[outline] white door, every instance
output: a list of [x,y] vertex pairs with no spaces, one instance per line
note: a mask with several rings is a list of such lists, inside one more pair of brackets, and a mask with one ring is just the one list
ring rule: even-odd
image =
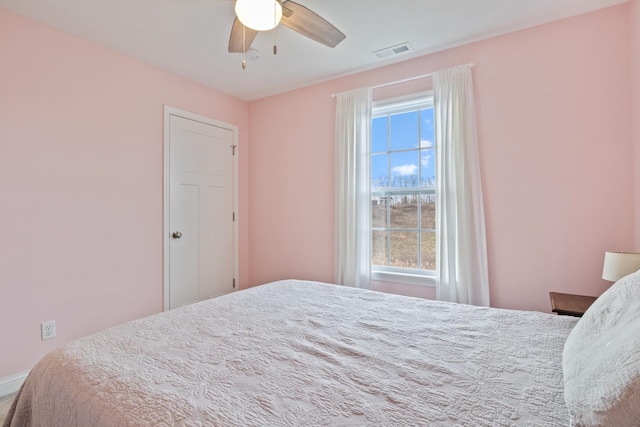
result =
[[220,295],[234,290],[235,285],[234,190],[234,169],[235,137],[234,130],[168,113],[168,137],[169,141],[168,154],[168,206],[168,245],[168,301],[165,287],[165,308],[171,309]]

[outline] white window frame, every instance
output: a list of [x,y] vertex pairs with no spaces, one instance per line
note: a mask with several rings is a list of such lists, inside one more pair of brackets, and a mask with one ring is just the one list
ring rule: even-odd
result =
[[[433,92],[432,90],[399,97],[391,98],[375,101],[372,106],[372,119],[382,116],[386,116],[390,114],[398,114],[428,108],[433,108]],[[376,266],[371,264],[371,280],[434,287],[436,286],[436,274],[435,270],[426,270],[392,267]],[[399,188],[397,192],[403,192]],[[370,249],[373,250],[372,244]]]

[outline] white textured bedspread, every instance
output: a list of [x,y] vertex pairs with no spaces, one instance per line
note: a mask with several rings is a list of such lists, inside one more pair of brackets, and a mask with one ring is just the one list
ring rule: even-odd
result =
[[4,426],[88,427],[93,426],[538,426],[568,426],[568,415],[564,404],[561,364],[562,345],[577,319],[539,313],[481,308],[409,298],[318,283],[291,280],[268,284],[142,319],[72,342],[47,355],[32,370],[6,420]]

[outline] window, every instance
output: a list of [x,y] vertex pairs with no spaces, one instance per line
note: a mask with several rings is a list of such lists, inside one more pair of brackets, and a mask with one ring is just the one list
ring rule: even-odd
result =
[[372,278],[380,280],[391,280],[399,282],[417,282],[434,284],[436,255],[435,224],[435,140],[433,98],[431,92],[423,95],[374,103],[372,114],[371,139],[371,244]]

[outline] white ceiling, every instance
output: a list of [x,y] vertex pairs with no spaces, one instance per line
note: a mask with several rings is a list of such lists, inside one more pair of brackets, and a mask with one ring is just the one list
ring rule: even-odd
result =
[[[331,22],[348,37],[333,50],[302,36],[283,26],[278,28],[278,55],[272,55],[273,32],[259,33],[253,46],[260,50],[260,59],[248,61],[247,70],[241,70],[242,54],[227,54],[229,33],[235,16],[232,0],[0,0],[1,7],[37,20],[247,101],[253,100],[360,71],[381,66],[512,31],[622,3],[629,0],[295,0]],[[377,58],[372,51],[409,41],[415,51],[383,60]]]

